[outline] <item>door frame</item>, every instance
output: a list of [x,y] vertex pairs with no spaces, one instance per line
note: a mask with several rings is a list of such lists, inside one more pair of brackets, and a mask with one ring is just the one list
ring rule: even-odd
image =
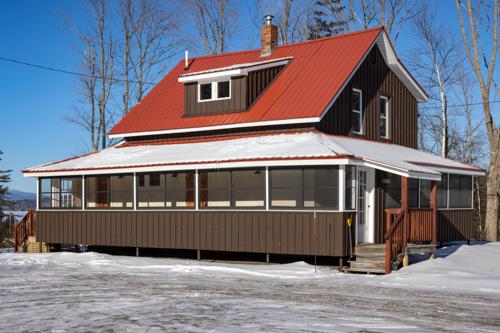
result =
[[[367,230],[367,235],[365,234],[362,242],[373,243],[375,242],[375,169],[363,166],[358,166],[357,171],[356,177],[357,181],[356,183],[357,187],[356,192],[356,210],[358,214],[359,210],[359,171],[365,171],[367,176],[366,182],[368,209],[366,216]],[[357,228],[358,227],[357,223],[358,219],[356,217],[356,244],[359,244]]]

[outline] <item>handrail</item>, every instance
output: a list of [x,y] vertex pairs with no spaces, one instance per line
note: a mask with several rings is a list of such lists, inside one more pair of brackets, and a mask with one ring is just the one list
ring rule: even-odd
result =
[[30,210],[21,220],[15,227],[13,231],[13,235],[15,251],[17,251],[19,246],[23,244],[29,236],[35,236],[35,210]]
[[[395,223],[392,223],[390,228],[386,233],[384,239],[387,240],[388,240],[394,231],[396,229],[403,219],[404,216],[406,212],[404,209],[397,209],[399,212],[394,222]],[[387,214],[392,215],[397,213],[396,210],[388,210],[390,209],[386,210]]]
[[386,232],[384,238],[386,242],[386,265],[385,270],[388,274],[391,270],[391,265],[393,258],[404,250],[408,243],[425,244],[430,242],[434,244],[435,232],[435,228],[436,219],[435,212],[432,208],[422,209],[417,209],[410,208],[406,209],[386,209]]

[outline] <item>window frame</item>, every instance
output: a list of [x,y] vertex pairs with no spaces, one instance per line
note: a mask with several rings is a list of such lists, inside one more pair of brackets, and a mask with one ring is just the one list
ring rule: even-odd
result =
[[[196,172],[193,170],[181,170],[177,171],[168,171],[146,172],[136,173],[137,181],[140,177],[144,177],[147,175],[157,174],[163,176],[164,186],[161,186],[161,177],[159,186],[154,186],[148,185],[149,189],[143,189],[144,192],[159,192],[163,193],[163,202],[164,206],[156,207],[152,207],[148,205],[147,207],[142,207],[139,205],[140,199],[139,192],[140,184],[138,180],[135,189],[136,193],[135,206],[137,210],[196,210],[196,192],[197,188],[196,183]],[[189,173],[193,175],[193,187],[192,189],[185,187],[183,192],[188,193],[189,191],[193,192],[193,206],[167,206],[168,196],[169,193],[182,191],[182,189],[169,189],[167,186],[167,178],[169,174],[189,174]],[[149,183],[145,181],[144,184]]]
[[[358,169],[357,165],[350,164],[346,164],[344,168],[344,193],[341,194],[344,195],[344,206],[343,208],[345,212],[357,212],[357,208],[358,182]],[[347,208],[347,204],[346,206],[347,200],[347,171],[348,167],[354,169],[354,173],[353,186],[351,186],[351,190],[352,189],[354,193],[350,194],[354,196],[354,198],[351,197],[352,201],[353,199],[354,208]]]
[[[318,165],[314,166],[304,166],[298,167],[294,166],[286,167],[277,167],[269,168],[269,211],[281,211],[285,210],[294,211],[332,211],[336,212],[341,211],[340,203],[340,199],[339,188],[341,187],[340,182],[340,165]],[[329,168],[337,171],[337,186],[334,192],[338,194],[337,201],[337,208],[329,207],[308,207],[304,206],[305,197],[305,193],[307,189],[316,189],[313,187],[305,187],[305,169],[327,169]],[[300,170],[302,175],[301,185],[301,205],[296,207],[278,206],[272,206],[273,196],[273,181],[272,170],[286,170],[288,169],[295,170]],[[296,187],[280,187],[276,189],[299,189]],[[319,189],[331,189],[334,187],[328,186],[320,186]],[[356,178],[356,186],[357,184],[357,176]],[[343,194],[345,197],[345,190]],[[357,173],[357,167],[356,170]]]
[[[207,169],[199,170],[198,181],[198,205],[199,210],[266,210],[267,204],[267,196],[266,192],[267,190],[266,167],[258,167],[256,168],[246,168],[224,169]],[[234,188],[233,183],[233,173],[238,171],[259,171],[264,175],[263,188],[264,193],[263,200],[263,206],[236,206],[233,193],[235,189],[258,189],[258,187],[238,188]],[[229,206],[207,206],[202,206],[201,194],[203,190],[208,190],[208,188],[202,188],[202,173],[209,173],[211,172],[229,172]],[[213,189],[217,190],[226,189],[219,187]],[[208,204],[208,198],[207,201]]]
[[[474,209],[474,176],[472,175],[456,174],[450,173],[448,174],[447,193],[447,210],[469,210]],[[468,207],[451,207],[451,196],[450,189],[451,179],[453,176],[464,177],[470,177],[471,179],[471,187],[470,191],[471,199]]]
[[[80,210],[85,206],[84,199],[84,183],[83,185],[84,179],[80,176],[58,176],[54,177],[38,177],[39,186],[39,190],[37,194],[39,205],[39,210]],[[73,192],[63,191],[62,188],[62,181],[68,179],[79,179],[81,182],[81,187],[80,194],[81,206],[61,207],[63,193],[69,193],[74,194]],[[43,207],[42,202],[43,204],[42,197],[45,194],[50,194],[52,199],[52,193],[57,193],[58,195],[57,199],[59,203],[59,207],[53,207],[51,203],[51,207]],[[44,192],[42,188],[42,180],[50,180],[52,189],[52,182],[55,178],[59,180],[59,190],[58,192],[49,191],[51,192]]]
[[[384,118],[385,128],[385,136],[380,134],[380,138],[385,139],[390,139],[390,135],[389,118],[390,112],[389,97],[382,94],[379,98],[379,102],[382,100],[386,101],[385,102],[385,115],[386,116],[382,117],[382,110],[379,110],[379,121]],[[379,124],[379,132],[380,130],[380,122]],[[380,102],[379,105],[380,107]]]
[[[89,175],[85,177],[85,196],[84,209],[87,210],[103,211],[106,210],[134,210],[134,190],[135,192],[134,183],[134,179],[135,175],[132,173],[120,173],[118,174],[107,174],[93,175]],[[132,184],[131,188],[132,198],[131,197],[132,207],[110,207],[111,201],[111,192],[127,192],[125,191],[117,190],[113,191],[111,188],[111,182],[110,177],[118,177],[123,175],[124,177],[128,176],[132,177]],[[103,193],[104,192],[107,194],[108,207],[89,207],[87,203],[88,203],[89,193],[89,187],[87,183],[88,179],[93,178],[104,177],[108,177],[108,187],[106,191],[101,191],[97,191],[97,186],[95,192],[97,201],[97,192]]]
[[[352,104],[351,106],[351,118],[353,113],[355,113],[359,114],[360,122],[360,127],[359,131],[354,130],[354,127],[352,130],[353,134],[363,135],[364,131],[363,116],[363,93],[361,89],[356,88],[352,88],[352,92],[356,92],[359,93],[359,109],[361,110],[355,110]],[[353,94],[351,94],[351,104],[353,98]]]
[[[222,79],[207,81],[199,81],[197,84],[197,101],[200,103],[215,101],[227,100],[231,99],[232,95],[231,93],[232,87],[232,82],[231,78],[222,78]],[[229,82],[229,96],[227,97],[218,97],[218,88],[219,82],[225,82],[225,81]],[[201,99],[201,86],[206,84],[211,84],[211,98],[209,99]]]

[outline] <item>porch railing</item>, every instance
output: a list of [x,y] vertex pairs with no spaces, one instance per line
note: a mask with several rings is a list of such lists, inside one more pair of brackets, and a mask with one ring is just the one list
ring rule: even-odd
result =
[[386,235],[385,233],[386,248],[385,269],[386,273],[390,273],[393,260],[407,247],[409,243],[416,244],[424,244],[435,243],[436,223],[435,211],[431,208],[427,209],[386,209]]
[[35,210],[30,210],[23,218],[14,228],[13,235],[15,251],[17,251],[19,246],[23,244],[29,236],[35,236]]

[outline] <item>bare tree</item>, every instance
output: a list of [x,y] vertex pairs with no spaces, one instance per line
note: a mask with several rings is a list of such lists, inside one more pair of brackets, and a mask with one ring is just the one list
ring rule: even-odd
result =
[[448,30],[443,26],[436,23],[432,16],[432,8],[425,7],[414,20],[414,29],[417,39],[417,45],[411,52],[410,61],[410,65],[416,74],[426,86],[432,100],[436,101],[439,106],[440,114],[436,115],[432,112],[434,108],[421,109],[434,120],[429,124],[433,129],[437,129],[436,138],[441,142],[440,147],[440,153],[442,157],[448,157],[449,147],[449,124],[448,105],[449,95],[455,83],[459,81],[463,71],[462,66],[463,61],[457,52],[459,44],[452,32]]
[[370,28],[375,25],[380,25],[384,26],[395,42],[398,38],[403,25],[411,20],[421,11],[420,4],[413,1],[405,0],[343,0],[346,7],[346,13],[350,13],[351,18],[350,21],[355,30],[358,26],[364,29]]
[[[498,30],[500,11],[499,4],[500,0],[493,0],[492,12],[486,13],[487,17],[483,17],[482,6],[483,2],[478,2],[474,8],[470,0],[465,1],[457,0],[455,2],[459,20],[460,29],[466,52],[467,58],[475,75],[480,89],[484,120],[489,144],[489,162],[487,182],[486,225],[486,231],[487,239],[491,241],[496,241],[498,237],[498,205],[500,194],[500,130],[497,126],[493,117],[490,104],[491,86],[494,70],[498,45]],[[487,51],[482,47],[480,31],[482,27],[486,32],[491,40],[488,44],[490,48],[490,56],[486,57]],[[467,23],[464,22],[464,16],[467,21]],[[468,27],[468,31],[466,31],[466,23]]]
[[87,0],[87,6],[90,16],[90,27],[84,30],[78,29],[73,23],[70,17],[65,17],[70,29],[78,38],[83,45],[81,53],[81,66],[83,74],[79,79],[80,91],[83,98],[83,106],[75,108],[75,113],[67,119],[85,129],[89,133],[90,149],[96,151],[107,146],[107,129],[112,119],[108,105],[109,99],[114,81],[113,73],[115,46],[108,24],[109,17],[107,12],[108,6],[108,0]]
[[262,19],[264,15],[273,15],[275,18],[275,23],[278,27],[279,43],[283,45],[304,40],[307,36],[306,26],[307,14],[312,5],[315,0],[283,0],[275,1],[268,0],[255,2],[256,6],[255,15],[253,19],[253,22],[257,29],[260,29],[262,25]]
[[191,26],[194,26],[196,32],[206,53],[211,54],[220,54],[227,51],[229,41],[236,28],[237,16],[238,16],[236,2],[229,0],[184,0],[180,2],[180,9],[184,14]]
[[122,62],[124,81],[124,91],[122,96],[123,104],[123,114],[127,113],[131,104],[131,91],[135,90],[135,102],[140,102],[146,92],[152,84],[165,69],[168,61],[175,53],[177,44],[176,34],[178,25],[172,12],[168,10],[164,2],[152,0],[120,0],[120,14],[122,21],[123,45],[123,58]]
[[85,46],[82,52],[81,61],[81,68],[82,72],[86,76],[81,76],[79,82],[81,86],[80,89],[84,104],[84,107],[75,107],[75,114],[67,118],[70,121],[80,126],[89,133],[90,144],[89,148],[93,151],[98,151],[100,140],[100,132],[96,119],[96,113],[97,95],[96,97],[97,69],[97,58],[95,47],[92,41],[87,38],[83,38],[81,39]]
[[107,146],[107,130],[109,122],[107,111],[108,111],[107,106],[113,83],[115,47],[115,43],[113,42],[112,35],[107,26],[107,22],[108,16],[107,12],[108,8],[108,4],[106,0],[92,0],[89,2],[90,6],[90,10],[97,23],[97,38],[98,58],[98,65],[97,70],[99,75],[100,87],[100,92],[98,96],[99,125],[101,140],[101,149],[105,149]]

